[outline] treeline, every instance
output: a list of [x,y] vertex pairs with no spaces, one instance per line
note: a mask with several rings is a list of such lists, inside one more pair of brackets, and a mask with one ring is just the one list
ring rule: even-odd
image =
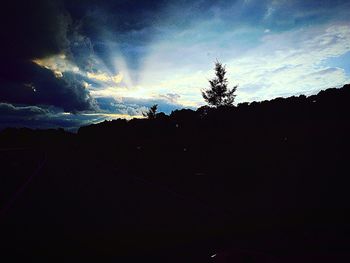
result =
[[96,139],[102,139],[109,135],[114,136],[116,143],[118,140],[118,135],[125,135],[133,140],[144,137],[162,135],[179,130],[178,128],[191,130],[196,129],[204,133],[209,129],[217,129],[221,127],[231,127],[239,130],[246,129],[250,125],[265,124],[270,123],[273,125],[280,123],[287,123],[294,121],[339,120],[348,118],[349,110],[348,103],[350,99],[350,85],[346,85],[339,89],[333,88],[322,91],[315,95],[307,97],[303,95],[286,98],[278,98],[268,101],[246,103],[242,103],[235,107],[227,107],[211,108],[207,106],[203,106],[195,111],[187,109],[177,110],[173,111],[169,116],[159,112],[154,120],[140,119],[135,119],[128,121],[121,119],[99,123],[80,128],[78,134],[83,137],[90,135],[104,135]]
[[[195,111],[188,109],[175,110],[169,116],[162,113],[157,113],[155,119],[133,119],[129,121],[122,119],[107,121],[79,128],[78,135],[65,131],[62,129],[34,130],[27,128],[8,128],[0,132],[0,145],[5,146],[21,146],[36,143],[45,145],[59,142],[65,139],[73,140],[84,139],[90,139],[89,143],[99,144],[107,140],[112,144],[123,144],[129,140],[133,142],[147,138],[157,138],[157,136],[173,135],[178,134],[185,135],[187,131],[189,136],[192,132],[206,133],[215,130],[225,129],[224,133],[229,129],[234,129],[231,131],[245,131],[249,132],[250,126],[288,124],[292,122],[296,124],[303,122],[314,121],[334,121],[347,120],[349,115],[350,85],[348,84],[341,88],[333,88],[322,91],[315,95],[307,97],[303,95],[286,98],[277,98],[269,101],[265,101],[248,103],[241,103],[234,107],[225,107],[213,108],[206,106],[199,108]],[[220,137],[220,131],[216,136]]]

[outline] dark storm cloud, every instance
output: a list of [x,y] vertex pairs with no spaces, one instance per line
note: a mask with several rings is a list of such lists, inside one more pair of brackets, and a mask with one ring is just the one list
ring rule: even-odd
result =
[[66,111],[76,111],[91,110],[95,109],[94,101],[91,97],[88,91],[82,84],[81,80],[76,77],[73,73],[64,73],[64,77],[58,79],[51,70],[39,66],[32,62],[23,62],[21,63],[9,63],[2,70],[0,81],[0,94],[1,102],[16,103],[32,105],[44,104],[45,105],[51,105],[62,108]]
[[65,74],[64,78],[56,78],[52,71],[31,62],[34,59],[48,57],[55,54],[66,53],[70,54],[70,40],[72,19],[64,7],[63,3],[59,1],[48,1],[41,0],[37,1],[8,1],[1,6],[0,17],[1,30],[0,53],[0,102],[17,103],[32,105],[40,104],[57,106],[67,111],[74,111],[91,110],[95,108],[94,102],[89,93],[84,87],[82,81],[69,73]]
[[105,65],[112,74],[116,74],[118,69],[115,68],[111,54],[117,50],[126,56],[126,62],[131,69],[137,69],[139,65],[139,58],[147,53],[146,45],[151,39],[154,34],[154,27],[159,21],[159,17],[166,1],[92,1],[65,1],[66,8],[74,19],[79,22],[79,33],[90,38],[93,44],[94,52],[105,64]]
[[93,0],[87,1],[80,0],[76,1],[65,1],[65,5],[70,14],[77,19],[84,20],[85,24],[83,33],[91,36],[100,35],[99,26],[102,26],[112,28],[117,32],[129,32],[133,30],[140,30],[156,22],[160,12],[166,5],[167,1],[161,0],[130,1],[123,0],[107,1],[97,1]]
[[58,53],[63,50],[68,46],[67,32],[70,21],[70,17],[64,10],[59,1],[48,1],[44,0],[30,1],[19,1],[14,0],[8,1],[1,4],[0,18],[1,30],[0,52],[2,59],[6,59],[14,61],[30,59],[38,57],[43,57],[52,54]]
[[90,39],[84,35],[80,34],[80,24],[73,26],[72,31],[70,35],[70,45],[69,50],[67,53],[69,59],[73,61],[82,71],[92,72],[96,71],[95,65],[96,63],[94,56],[94,52],[93,45]]

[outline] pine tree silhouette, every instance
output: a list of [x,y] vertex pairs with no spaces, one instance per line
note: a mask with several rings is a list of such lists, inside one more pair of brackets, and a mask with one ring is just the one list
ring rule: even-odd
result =
[[224,65],[218,61],[215,64],[215,73],[216,77],[209,81],[210,85],[210,88],[202,91],[202,95],[204,99],[208,104],[216,107],[225,106],[233,106],[234,98],[235,100],[236,95],[234,94],[238,86],[234,86],[232,89],[228,89],[228,81],[226,77],[226,70]]

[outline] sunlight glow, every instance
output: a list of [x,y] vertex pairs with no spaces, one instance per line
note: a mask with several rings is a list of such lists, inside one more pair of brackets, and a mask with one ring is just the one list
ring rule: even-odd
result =
[[109,83],[119,84],[123,79],[123,74],[121,73],[114,75],[110,75],[105,72],[94,73],[88,72],[87,73],[87,77],[91,79],[97,80],[102,82]]
[[63,72],[70,71],[75,73],[79,73],[79,68],[67,59],[65,54],[60,54],[58,55],[54,55],[49,57],[33,59],[32,62],[33,62],[38,65],[47,69],[51,70],[57,78],[62,78],[63,76]]
[[127,114],[121,114],[103,113],[84,113],[81,115],[86,116],[94,116],[103,117],[107,120],[111,120],[120,118],[129,120],[135,118],[146,118],[142,115],[139,115],[131,116]]

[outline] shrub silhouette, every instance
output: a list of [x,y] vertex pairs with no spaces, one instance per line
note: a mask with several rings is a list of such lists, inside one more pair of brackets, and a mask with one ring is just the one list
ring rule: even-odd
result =
[[154,119],[156,118],[156,114],[158,106],[156,103],[155,105],[151,106],[149,110],[148,111],[143,113],[143,116],[149,119]]
[[215,73],[216,77],[209,81],[210,85],[209,89],[202,91],[202,95],[205,101],[210,105],[215,107],[226,106],[233,106],[234,98],[235,100],[236,95],[234,94],[238,86],[234,86],[231,90],[227,88],[228,84],[228,80],[225,76],[226,72],[225,66],[221,64],[218,60],[215,65]]

